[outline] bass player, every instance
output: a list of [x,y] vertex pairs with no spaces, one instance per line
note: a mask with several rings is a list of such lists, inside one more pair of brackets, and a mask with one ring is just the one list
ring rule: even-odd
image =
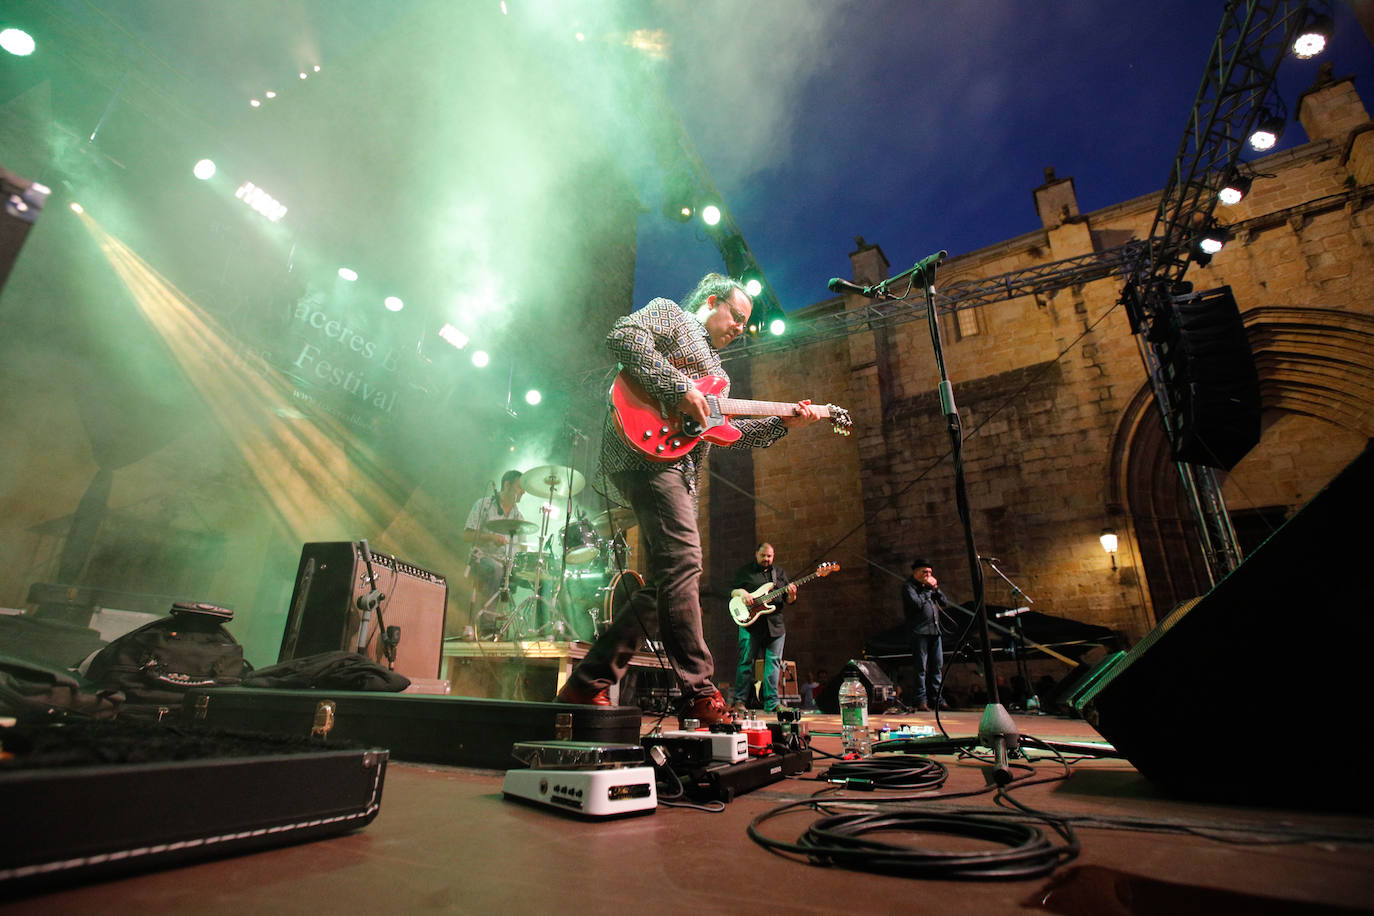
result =
[[780,588],[787,589],[782,600],[775,600],[774,610],[760,615],[751,625],[740,625],[738,632],[739,655],[735,683],[735,701],[748,707],[753,688],[754,661],[761,653],[764,658],[764,671],[758,698],[765,712],[775,712],[779,704],[779,685],[785,636],[785,624],[781,605],[796,603],[798,586],[791,583],[785,571],[774,564],[775,548],[765,541],[757,546],[753,560],[743,565],[736,573],[732,582],[732,594],[743,592],[744,605],[752,611],[757,609],[760,600],[750,596],[766,584],[769,591]]

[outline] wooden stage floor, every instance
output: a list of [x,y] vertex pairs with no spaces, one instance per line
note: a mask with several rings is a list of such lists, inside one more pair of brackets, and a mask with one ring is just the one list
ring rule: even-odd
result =
[[[960,881],[874,874],[809,864],[767,851],[746,835],[751,819],[779,805],[806,798],[827,785],[815,779],[831,762],[819,757],[813,771],[737,797],[719,813],[661,806],[652,814],[602,822],[586,821],[502,799],[501,772],[393,762],[387,772],[380,814],[371,825],[354,834],[32,896],[0,904],[0,913],[198,914],[491,913],[639,912],[672,913],[849,912],[1010,913],[1034,910],[1066,914],[1301,913],[1355,912],[1374,906],[1374,817],[1285,808],[1284,783],[1322,778],[1321,757],[1358,751],[1337,741],[1302,749],[1255,744],[1235,750],[1238,766],[1274,768],[1273,804],[1258,808],[1198,804],[1164,797],[1122,759],[1072,762],[1067,779],[1030,780],[1012,789],[1013,798],[1034,809],[1075,819],[1081,853],[1047,879]],[[940,794],[908,804],[933,812],[997,810],[990,793],[940,798],[985,786],[985,767],[943,755],[950,777]],[[1067,717],[1014,716],[1021,734],[1059,741],[1101,740],[1085,722]],[[807,716],[816,750],[839,751],[837,716]],[[793,841],[814,815],[800,813],[768,822],[763,828],[770,836]],[[951,736],[975,733],[981,711],[954,711],[940,716]],[[936,849],[968,848],[969,841],[927,835],[893,840]],[[934,724],[933,714],[875,717],[875,724]],[[1062,776],[1064,766],[1037,752],[1036,778]],[[864,807],[891,793],[878,791],[848,795]],[[1217,753],[1216,749],[1179,747],[1181,756]],[[77,827],[82,813],[64,812]]]

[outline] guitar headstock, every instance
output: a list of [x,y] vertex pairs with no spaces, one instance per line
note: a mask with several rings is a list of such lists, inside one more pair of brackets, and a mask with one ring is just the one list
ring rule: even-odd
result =
[[819,564],[816,570],[816,574],[821,577],[827,576],[831,573],[839,570],[841,565],[837,562],[827,561]]
[[837,434],[843,436],[848,436],[852,429],[852,420],[847,410],[833,405],[827,405],[827,410],[832,423],[832,430]]

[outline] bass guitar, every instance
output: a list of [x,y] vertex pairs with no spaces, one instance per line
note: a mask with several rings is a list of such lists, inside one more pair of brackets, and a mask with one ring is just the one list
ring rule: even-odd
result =
[[[703,439],[714,444],[727,445],[739,439],[742,433],[728,422],[731,416],[793,416],[796,410],[795,403],[771,402],[718,397],[729,381],[717,376],[705,376],[693,384],[707,399],[709,412],[706,424],[701,425],[691,418],[668,410],[623,370],[617,374],[610,391],[611,412],[618,430],[627,442],[653,461],[671,462],[687,454]],[[847,436],[853,426],[848,411],[833,405],[813,405],[819,416],[831,419],[834,432]]]
[[[789,586],[771,587],[770,583],[764,583],[751,593],[743,589],[732,590],[729,607],[732,617],[738,625],[747,627],[753,624],[760,616],[773,612],[776,608],[770,602],[787,592]],[[810,574],[790,584],[800,586],[816,578],[827,576],[831,573],[839,570],[840,566],[838,562],[823,562]],[[752,606],[746,603],[747,598],[753,600]]]

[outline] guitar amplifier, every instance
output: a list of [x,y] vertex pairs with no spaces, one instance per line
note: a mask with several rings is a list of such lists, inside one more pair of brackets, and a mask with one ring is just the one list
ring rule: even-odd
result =
[[359,602],[375,588],[383,595],[367,623],[365,654],[385,666],[384,640],[388,629],[399,628],[394,671],[411,679],[428,680],[439,678],[448,587],[445,577],[376,551],[370,551],[375,586],[371,580],[360,542],[312,542],[303,546],[278,662],[337,650],[358,651],[359,633],[364,618]]
[[[785,703],[795,701],[800,701],[801,697],[797,677],[795,661],[783,660],[779,681],[779,700]],[[762,682],[764,675],[765,660],[760,658],[755,660],[755,680]]]

